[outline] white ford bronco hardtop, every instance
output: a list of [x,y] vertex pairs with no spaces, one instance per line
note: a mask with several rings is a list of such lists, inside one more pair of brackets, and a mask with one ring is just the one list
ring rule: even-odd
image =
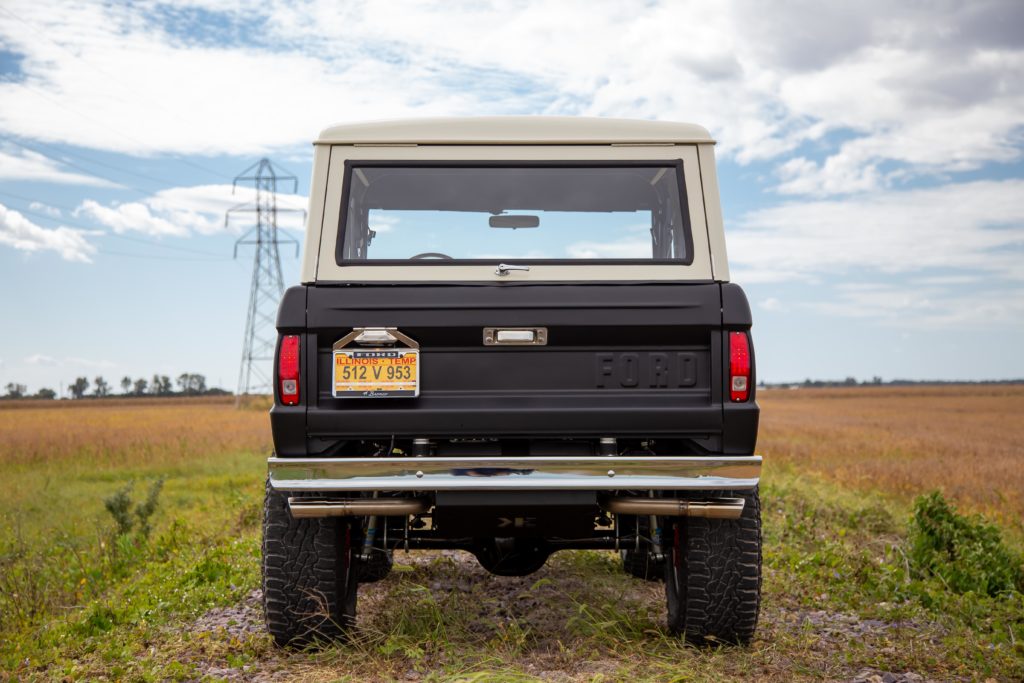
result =
[[302,644],[344,636],[355,625],[358,584],[386,577],[396,549],[462,549],[495,574],[517,576],[537,571],[556,550],[579,548],[618,551],[628,574],[665,583],[669,629],[694,642],[746,642],[756,630],[761,584],[760,457],[754,454],[758,424],[750,313],[745,295],[729,278],[712,140],[705,129],[691,124],[582,118],[500,117],[386,122],[328,127],[316,143],[301,285],[288,289],[280,305],[272,423],[275,453],[269,462],[264,522],[263,583],[267,626],[279,644]]

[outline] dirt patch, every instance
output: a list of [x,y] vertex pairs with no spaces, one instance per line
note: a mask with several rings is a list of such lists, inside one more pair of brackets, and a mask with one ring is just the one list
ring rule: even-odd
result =
[[262,591],[257,589],[249,592],[242,601],[234,605],[214,608],[203,614],[184,629],[188,641],[196,645],[175,659],[181,663],[191,665],[197,678],[233,681],[268,681],[283,680],[287,677],[275,671],[276,658],[271,657],[264,661],[232,666],[219,651],[222,644],[238,647],[243,643],[266,638],[262,607]]
[[[895,657],[899,643],[914,642],[917,647],[939,645],[945,630],[936,624],[911,621],[890,621],[862,618],[854,614],[824,610],[792,608],[763,609],[758,639],[767,644],[784,634],[798,641],[825,661],[840,653],[846,656],[858,650],[871,659]],[[931,683],[932,679],[914,672],[894,672],[865,667],[857,670],[852,675],[844,674],[842,678],[850,683]]]
[[833,611],[786,608],[778,608],[762,613],[762,623],[773,628],[813,634],[821,646],[831,648],[856,640],[861,642],[910,634],[917,639],[926,638],[935,643],[945,632],[934,624],[928,624],[911,621],[898,621],[894,622],[862,618],[856,615]]
[[243,601],[233,606],[214,608],[189,625],[188,630],[195,634],[216,634],[221,637],[238,638],[245,638],[255,635],[262,635],[265,631],[262,607],[262,591],[257,589],[250,592]]
[[[281,651],[271,646],[264,630],[260,591],[254,590],[239,604],[210,610],[186,628],[202,645],[179,660],[190,665],[198,675],[233,681],[328,680],[349,676],[354,680],[419,680],[451,677],[454,671],[492,670],[515,671],[520,680],[571,681],[618,679],[652,648],[666,655],[666,674],[672,671],[674,658],[701,677],[720,671],[724,677],[786,679],[795,672],[772,661],[777,643],[786,642],[804,653],[796,678],[821,678],[862,683],[925,683],[931,679],[913,672],[889,672],[876,666],[903,641],[937,643],[943,632],[932,624],[881,621],[833,611],[771,605],[763,610],[758,637],[751,647],[708,652],[672,645],[664,627],[664,585],[625,577],[612,556],[562,554],[528,577],[496,577],[483,570],[472,555],[458,551],[422,551],[395,555],[395,570],[384,581],[360,586],[358,644],[317,653]],[[243,663],[232,661],[237,651],[247,649],[254,654]]]
[[864,669],[856,674],[850,681],[850,683],[927,683],[927,679],[915,673],[909,672],[902,673],[882,672],[876,671],[869,669]]

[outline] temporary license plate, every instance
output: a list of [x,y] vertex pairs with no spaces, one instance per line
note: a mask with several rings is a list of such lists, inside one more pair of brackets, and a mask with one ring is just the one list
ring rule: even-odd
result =
[[350,350],[335,350],[333,354],[333,396],[339,398],[417,397],[419,393],[419,349],[354,349]]

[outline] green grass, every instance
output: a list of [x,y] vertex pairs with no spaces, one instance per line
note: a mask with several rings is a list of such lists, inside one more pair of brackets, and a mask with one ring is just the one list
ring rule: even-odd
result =
[[[191,464],[95,472],[86,467],[70,467],[59,477],[25,469],[8,480],[20,503],[0,502],[3,517],[0,640],[0,669],[15,679],[214,680],[226,670],[285,672],[290,679],[362,681],[412,677],[434,681],[529,681],[561,676],[575,680],[816,680],[849,677],[858,670],[913,671],[933,679],[1020,680],[1024,675],[1024,601],[1017,591],[957,593],[940,576],[918,570],[911,555],[910,503],[881,495],[847,491],[820,479],[769,467],[762,493],[765,530],[764,604],[758,638],[750,647],[697,650],[665,633],[662,586],[624,577],[613,553],[561,552],[537,575],[520,579],[496,579],[455,555],[397,555],[398,568],[386,581],[361,588],[359,634],[354,642],[314,652],[277,651],[261,631],[197,630],[193,623],[209,609],[240,604],[259,584],[259,521],[264,463],[259,453],[209,454]],[[118,535],[102,501],[132,480],[139,499],[157,476],[165,479],[150,537]]]
[[[25,466],[13,467],[6,484],[21,495],[0,501],[0,669],[29,674],[52,666],[61,672],[82,652],[115,661],[131,651],[131,634],[174,618],[186,618],[226,599],[236,599],[258,579],[258,508],[262,491],[263,457],[253,453],[219,453],[190,467],[138,467],[96,471],[72,462],[57,475],[52,466],[35,469]],[[104,508],[104,500],[133,482],[137,502],[144,498],[153,481],[164,480],[152,520],[156,529],[147,539],[140,534],[117,534],[115,521]],[[112,645],[110,635],[123,633],[128,626],[126,645]]]

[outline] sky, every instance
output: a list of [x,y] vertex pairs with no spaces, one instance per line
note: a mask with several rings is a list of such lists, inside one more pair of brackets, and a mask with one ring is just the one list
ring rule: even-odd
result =
[[[514,114],[607,116],[697,122],[715,135],[732,279],[743,286],[752,304],[759,377],[770,382],[828,378],[1005,379],[1024,375],[1024,2],[854,2],[719,2],[459,2],[237,2],[230,0],[112,3],[3,0],[0,4],[0,388],[8,382],[61,389],[78,376],[120,378],[202,372],[213,386],[236,388],[253,254],[233,244],[248,227],[243,220],[224,221],[224,210],[252,198],[242,187],[232,191],[233,177],[264,155],[298,178],[297,193],[279,195],[280,206],[302,208],[309,190],[313,138],[332,123],[425,116]],[[286,284],[298,282],[299,258],[286,249],[281,258]],[[301,214],[289,214],[281,222],[301,242]]]

